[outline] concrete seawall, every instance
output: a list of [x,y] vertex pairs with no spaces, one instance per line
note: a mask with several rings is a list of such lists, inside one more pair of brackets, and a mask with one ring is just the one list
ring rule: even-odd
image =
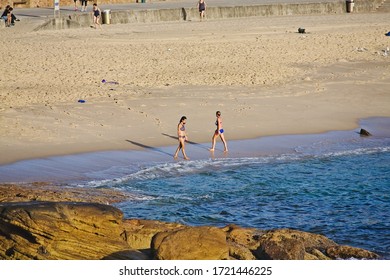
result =
[[[336,2],[309,3],[293,4],[275,4],[263,5],[241,6],[217,7],[211,7],[207,9],[207,19],[220,19],[261,16],[275,16],[298,15],[321,14],[341,14],[347,12],[346,5],[346,1],[340,1]],[[110,11],[110,24],[121,24],[141,22],[190,21],[199,20],[199,14],[197,8],[175,8],[171,9],[152,9],[138,10]],[[49,20],[35,30],[54,29],[61,29],[87,27],[92,25],[92,18],[90,14],[83,14],[76,13]],[[354,4],[354,12],[373,12],[384,0],[360,0]]]

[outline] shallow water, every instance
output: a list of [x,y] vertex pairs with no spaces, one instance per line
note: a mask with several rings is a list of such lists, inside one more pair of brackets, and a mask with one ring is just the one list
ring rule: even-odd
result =
[[[232,223],[246,227],[254,227],[262,229],[291,228],[325,235],[338,243],[364,248],[379,253],[383,259],[390,259],[390,119],[370,119],[362,122],[375,135],[371,137],[362,137],[354,131],[332,132],[316,135],[274,137],[229,143],[232,151],[227,156],[218,150],[212,158],[202,144],[192,145],[187,151],[195,156],[189,161],[173,161],[169,152],[175,147],[158,148],[147,151],[131,153],[133,160],[128,162],[129,153],[115,152],[109,154],[81,155],[77,161],[73,156],[26,162],[0,167],[0,173],[16,174],[22,170],[23,176],[31,176],[25,172],[38,166],[43,175],[63,168],[61,177],[56,177],[67,184],[87,187],[116,188],[131,193],[134,199],[114,205],[124,212],[126,218],[154,219],[194,225],[207,225],[224,226]],[[97,167],[89,163],[96,162],[97,156],[100,160]],[[88,164],[87,169],[78,168]]]
[[297,154],[258,158],[237,158],[161,164],[147,168],[128,176],[113,186],[139,195],[137,200],[121,203],[117,205],[128,218],[143,218],[185,223],[191,225],[213,225],[222,226],[233,223],[243,226],[266,229],[287,227],[325,235],[339,243],[362,247],[379,253],[385,257],[390,259],[390,195],[389,191],[390,173],[390,142],[386,141],[386,147],[381,146],[365,148],[357,148],[347,151],[317,155]]

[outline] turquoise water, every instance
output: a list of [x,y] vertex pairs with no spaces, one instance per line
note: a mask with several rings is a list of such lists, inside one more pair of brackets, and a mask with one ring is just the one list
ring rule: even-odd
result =
[[187,151],[191,161],[173,160],[172,155],[176,147],[155,148],[151,147],[139,152],[113,152],[57,157],[28,161],[0,167],[0,181],[32,181],[53,179],[64,184],[82,186],[86,188],[116,188],[131,194],[132,199],[115,205],[124,212],[125,218],[151,219],[183,223],[189,225],[204,225],[225,226],[232,223],[245,227],[253,227],[261,229],[291,228],[324,235],[340,244],[360,247],[379,253],[383,259],[390,259],[390,119],[381,119],[377,127],[378,120],[365,121],[374,137],[362,137],[355,131],[331,132],[319,135],[285,136],[230,142],[230,152],[226,155],[220,149],[212,156],[207,150],[208,144],[188,144]]
[[338,243],[365,248],[377,252],[385,258],[390,258],[390,141],[386,147],[359,148],[348,151],[318,155],[288,155],[260,158],[243,158],[210,160],[161,164],[147,168],[128,177],[115,186],[138,195],[138,199],[116,205],[125,213],[126,218],[139,218],[178,222],[190,225],[210,225],[223,226],[232,223],[243,226],[265,229],[278,228],[292,228],[326,235]]

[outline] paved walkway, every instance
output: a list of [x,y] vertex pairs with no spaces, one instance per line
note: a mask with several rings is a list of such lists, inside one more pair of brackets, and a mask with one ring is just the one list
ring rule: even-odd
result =
[[[99,6],[102,10],[109,9],[113,11],[128,10],[157,9],[187,8],[196,7],[198,1],[194,0],[173,0],[171,1],[139,3],[117,4],[103,4]],[[297,3],[312,3],[335,2],[339,2],[339,0],[210,0],[206,2],[209,7],[240,6],[263,5],[286,3],[292,4]],[[21,19],[26,18],[31,18],[54,17],[54,8],[16,8],[13,13]],[[65,15],[75,13],[73,6],[60,7],[60,13]],[[92,7],[92,2],[89,3],[88,11],[91,11]]]

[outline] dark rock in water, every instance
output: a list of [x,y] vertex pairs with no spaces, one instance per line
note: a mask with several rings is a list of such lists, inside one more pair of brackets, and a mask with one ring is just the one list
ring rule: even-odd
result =
[[361,129],[359,133],[361,136],[371,136],[371,132],[370,134],[367,130],[364,129]]

